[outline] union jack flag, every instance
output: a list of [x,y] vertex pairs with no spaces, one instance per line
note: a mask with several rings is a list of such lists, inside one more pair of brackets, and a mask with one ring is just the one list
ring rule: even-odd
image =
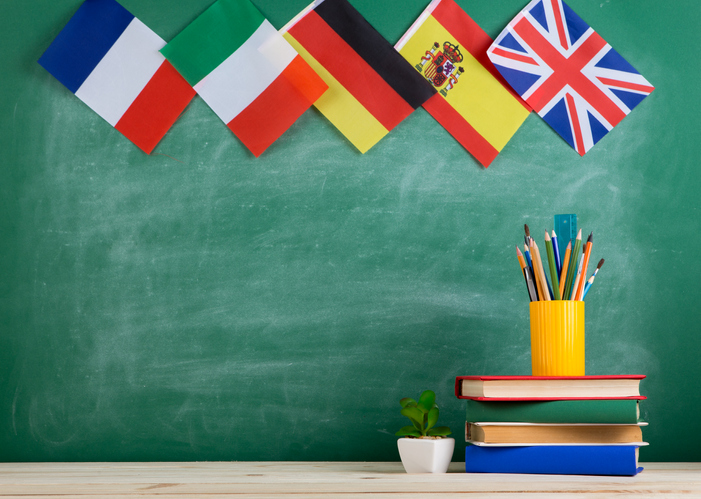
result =
[[556,131],[582,156],[648,95],[655,88],[570,8],[561,0],[533,0],[514,18],[488,49],[489,58],[515,91]]

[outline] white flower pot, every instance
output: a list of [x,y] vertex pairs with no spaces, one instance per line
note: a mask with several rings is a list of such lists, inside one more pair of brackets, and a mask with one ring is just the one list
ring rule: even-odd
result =
[[453,438],[442,438],[438,439],[420,438],[400,438],[398,441],[398,448],[402,463],[407,473],[445,473],[447,470],[452,458],[455,441]]

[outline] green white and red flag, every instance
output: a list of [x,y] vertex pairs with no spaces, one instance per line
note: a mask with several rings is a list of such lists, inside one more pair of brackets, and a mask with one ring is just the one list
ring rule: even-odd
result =
[[259,156],[297,120],[324,92],[328,87],[249,0],[218,0],[161,50],[166,59],[175,67],[219,117],[255,156]]

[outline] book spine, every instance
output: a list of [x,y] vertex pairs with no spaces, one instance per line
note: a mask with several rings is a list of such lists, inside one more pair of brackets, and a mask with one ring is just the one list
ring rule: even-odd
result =
[[609,400],[571,400],[532,402],[495,402],[468,400],[466,402],[466,421],[471,422],[514,422],[537,423],[578,423],[601,424],[636,424],[638,420],[638,401],[629,399]]
[[543,446],[521,447],[490,447],[467,445],[465,454],[466,472],[471,473],[515,473],[538,474],[610,475],[633,476],[643,470],[637,467],[636,446]]

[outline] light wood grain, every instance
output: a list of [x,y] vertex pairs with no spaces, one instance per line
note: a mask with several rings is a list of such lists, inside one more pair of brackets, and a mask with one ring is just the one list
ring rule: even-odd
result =
[[658,497],[701,496],[701,463],[644,463],[645,471],[634,477],[611,477],[540,475],[465,474],[463,463],[452,463],[448,474],[405,474],[401,463],[295,462],[209,462],[205,463],[0,463],[0,498],[84,499],[99,498],[135,498],[183,499],[199,497],[215,498],[257,498],[303,497],[382,498],[423,497],[429,498],[488,497],[510,498],[515,497],[585,497],[651,496]]

